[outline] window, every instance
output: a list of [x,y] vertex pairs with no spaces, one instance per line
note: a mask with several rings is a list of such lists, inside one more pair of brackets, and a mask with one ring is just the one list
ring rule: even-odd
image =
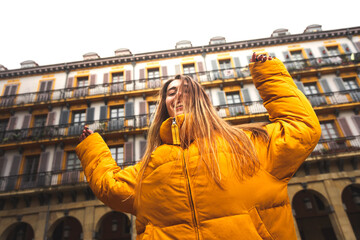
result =
[[185,64],[187,65],[183,65],[183,70],[185,75],[191,75],[195,73],[195,68],[194,64]]
[[119,106],[115,107],[112,107],[110,113],[110,119],[116,119],[123,118],[125,116],[124,113],[124,107],[122,106],[119,107]]
[[122,166],[124,162],[124,151],[123,146],[119,146],[115,147],[110,147],[110,151],[114,160],[115,160],[118,166]]
[[81,125],[84,121],[85,123],[85,120],[86,116],[85,111],[76,111],[78,112],[73,112],[73,116],[72,121],[73,125]]
[[81,167],[81,163],[77,156],[75,152],[68,152],[67,156],[66,169],[67,170],[71,170],[80,169]]
[[232,92],[230,93],[226,93],[227,103],[228,104],[232,104],[241,103],[241,101],[240,96],[238,92]]
[[292,59],[296,61],[297,60],[303,60],[304,58],[301,50],[297,51],[291,51],[291,53]]
[[48,81],[41,81],[40,86],[38,97],[38,101],[48,101],[50,98],[50,91],[52,90],[52,86],[53,82],[52,80]]
[[148,111],[151,116],[156,110],[156,103],[152,102],[151,102],[147,104],[149,105],[148,106],[149,110]]
[[223,79],[224,78],[233,78],[234,76],[234,71],[233,71],[230,59],[225,59],[227,60],[219,60],[220,69],[221,69]]
[[348,79],[343,79],[344,86],[346,90],[351,90],[358,89],[359,87],[357,83],[356,78],[346,78]]
[[47,117],[47,115],[36,115],[34,118],[33,130],[32,131],[32,136],[40,136],[44,131],[44,127],[46,123]]
[[311,95],[318,94],[319,92],[318,88],[317,87],[316,83],[311,83],[309,84],[304,84],[304,88],[306,96],[307,95]]
[[25,165],[23,173],[24,174],[23,178],[23,182],[33,182],[36,180],[38,167],[39,165],[39,160],[40,156],[38,155],[34,155],[36,156],[27,156],[25,160]]
[[227,60],[219,60],[220,69],[230,69],[232,68],[230,59],[225,59]]
[[115,83],[119,83],[124,81],[124,77],[122,72],[120,73],[113,73],[112,76],[112,82]]
[[338,134],[334,123],[332,122],[322,122],[324,123],[320,123],[322,132],[322,137],[325,139],[334,139],[338,138],[339,135]]
[[332,46],[334,47],[326,47],[328,52],[328,55],[331,56],[336,56],[340,55],[340,54],[339,50],[337,46]]
[[9,120],[7,119],[1,119],[0,122],[0,142],[4,137],[5,133],[8,123]]
[[77,80],[77,87],[84,87],[88,86],[88,76],[84,77],[78,77]]
[[1,98],[1,106],[10,106],[14,104],[14,101],[18,86],[18,84],[14,85],[7,85],[5,88],[3,98]]
[[159,73],[159,69],[157,68],[155,69],[148,69],[148,78],[149,80],[154,79],[158,79],[160,77]]

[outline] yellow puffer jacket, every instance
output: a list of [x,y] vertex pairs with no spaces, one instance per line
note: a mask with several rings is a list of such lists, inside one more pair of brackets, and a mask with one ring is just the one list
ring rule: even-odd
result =
[[221,157],[220,162],[222,189],[210,178],[205,168],[199,167],[198,151],[194,143],[187,150],[172,144],[170,118],[162,124],[160,133],[164,143],[153,152],[151,160],[146,170],[141,187],[140,204],[135,210],[134,203],[136,183],[136,178],[140,168],[139,164],[122,169],[116,165],[106,144],[98,134],[92,134],[77,146],[76,151],[82,163],[87,178],[92,189],[98,198],[114,210],[136,214],[137,239],[222,239],[251,239],[296,239],[291,208],[287,192],[287,183],[291,177],[317,144],[321,132],[318,120],[308,100],[297,88],[283,64],[279,60],[275,59],[264,63],[251,63],[250,69],[255,84],[269,113],[271,123],[265,126],[270,138],[266,143],[248,134],[255,146],[262,166],[255,176],[241,181],[231,174],[228,165],[228,152],[223,148],[217,148]]

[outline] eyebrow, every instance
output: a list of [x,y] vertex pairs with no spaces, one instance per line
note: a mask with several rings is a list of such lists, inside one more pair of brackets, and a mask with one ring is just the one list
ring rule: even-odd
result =
[[[166,91],[168,92],[172,90],[177,90],[178,87],[174,86],[170,88]],[[184,84],[184,87],[188,87],[188,84]]]

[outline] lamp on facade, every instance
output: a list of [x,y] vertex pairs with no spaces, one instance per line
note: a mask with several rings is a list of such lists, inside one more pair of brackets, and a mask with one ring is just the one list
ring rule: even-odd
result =
[[306,209],[309,210],[313,209],[313,206],[309,198],[304,198],[304,204]]
[[64,239],[68,239],[70,234],[70,226],[66,224],[64,227],[64,231],[63,235]]
[[115,219],[112,220],[112,225],[111,226],[112,232],[116,232],[118,229],[118,221]]

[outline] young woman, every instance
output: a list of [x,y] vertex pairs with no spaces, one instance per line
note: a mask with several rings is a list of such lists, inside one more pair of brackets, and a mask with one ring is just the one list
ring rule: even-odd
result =
[[131,213],[136,216],[137,239],[275,239],[296,239],[291,208],[287,192],[287,183],[318,142],[321,130],[318,120],[308,100],[297,88],[283,64],[278,59],[254,54],[250,68],[254,83],[262,98],[269,115],[270,123],[261,127],[241,128],[232,126],[218,116],[207,95],[200,85],[187,76],[180,76],[166,82],[160,91],[160,98],[153,122],[149,130],[146,152],[141,162],[121,170],[112,158],[108,147],[99,134],[92,134],[91,130],[85,129],[80,138],[81,143],[77,146],[76,151],[84,169],[86,176],[93,191],[99,199],[116,211]]

